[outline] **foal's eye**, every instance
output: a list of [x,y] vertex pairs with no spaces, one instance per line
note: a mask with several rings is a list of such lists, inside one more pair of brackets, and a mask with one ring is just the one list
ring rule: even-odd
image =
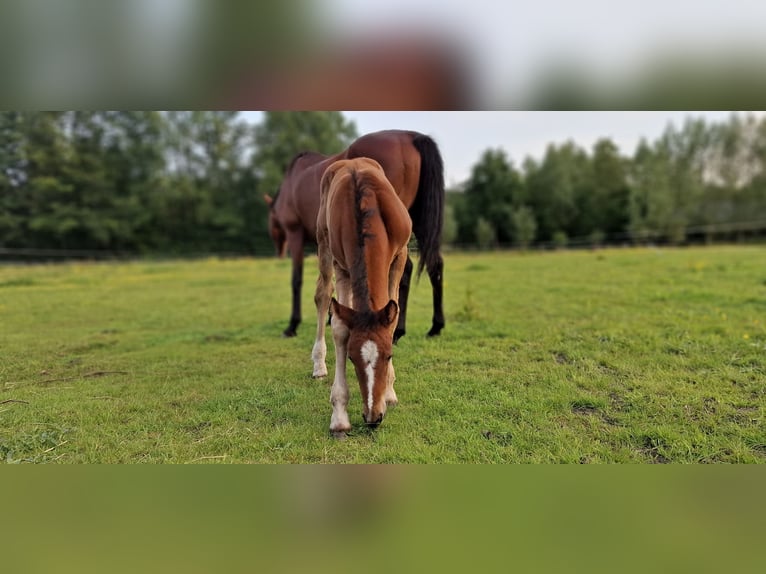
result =
[[392,359],[392,355],[388,355],[386,358],[386,361],[391,361]]

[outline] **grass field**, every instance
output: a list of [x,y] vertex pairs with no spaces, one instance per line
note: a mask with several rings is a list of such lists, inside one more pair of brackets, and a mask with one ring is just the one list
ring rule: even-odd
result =
[[[312,380],[314,258],[308,259],[303,298],[304,320],[296,339],[279,337],[289,315],[289,262],[272,259],[0,266],[0,460],[10,462],[113,463],[540,462],[598,463],[609,462],[766,462],[766,249],[758,247],[714,247],[687,249],[630,249],[581,252],[446,254],[446,328],[441,337],[428,341],[424,336],[430,325],[430,287],[425,277],[411,292],[408,332],[394,351],[400,405],[391,410],[380,428],[372,432],[363,427],[358,386],[350,368],[352,433],[346,441],[333,440],[328,434],[330,380]],[[334,369],[330,332],[328,367]]]

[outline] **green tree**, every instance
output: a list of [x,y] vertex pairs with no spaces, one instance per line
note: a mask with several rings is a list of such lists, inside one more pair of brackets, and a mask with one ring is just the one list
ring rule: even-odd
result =
[[496,233],[491,223],[482,217],[478,217],[476,224],[475,232],[476,244],[482,249],[488,249],[492,247],[496,244]]
[[581,203],[581,209],[588,214],[589,224],[585,230],[589,232],[600,230],[607,236],[621,233],[627,230],[629,219],[629,200],[630,192],[627,180],[627,167],[626,160],[620,156],[619,151],[615,143],[608,139],[599,139],[594,146],[591,160],[592,170],[590,201]]
[[558,231],[553,234],[552,239],[554,245],[556,249],[563,249],[567,247],[569,239],[566,233],[562,231]]
[[490,224],[496,235],[495,240],[506,244],[512,242],[512,211],[524,201],[524,188],[520,173],[513,166],[502,149],[489,149],[484,151],[479,161],[474,165],[469,179],[465,186],[465,200],[461,206],[463,212],[458,218],[458,233],[462,241],[470,242],[474,239],[479,219],[483,219]]
[[111,215],[116,227],[112,248],[120,250],[130,250],[147,251],[156,249],[162,229],[158,226],[153,208],[155,197],[161,192],[166,165],[163,135],[166,123],[162,114],[154,111],[119,111],[108,113],[109,127],[103,144],[104,162],[109,173],[114,196],[111,205]]
[[442,232],[442,242],[446,245],[450,245],[454,243],[458,236],[458,226],[455,211],[455,206],[450,203],[446,204],[444,214],[444,220]]
[[589,159],[586,152],[570,141],[558,146],[550,144],[543,159],[540,163],[530,159],[525,162],[524,166],[529,205],[537,216],[540,240],[550,241],[556,231],[563,231],[571,237],[580,235],[588,229],[582,222],[581,213],[577,206],[578,198],[582,198],[588,192],[586,188],[591,180]]
[[527,206],[521,206],[513,210],[511,217],[513,233],[515,241],[522,249],[527,249],[532,242],[534,241],[537,229],[537,223],[532,209]]
[[[700,219],[702,224],[707,226],[707,240],[712,240],[714,229],[726,229],[727,223],[756,221],[764,216],[763,203],[751,195],[754,182],[758,181],[764,167],[759,149],[759,141],[764,120],[759,121],[753,114],[742,116],[733,113],[727,121],[709,126],[710,133],[709,150],[706,155],[706,164],[703,176],[704,182],[704,196],[700,210]],[[756,183],[755,188],[763,186]]]
[[71,160],[72,152],[70,144],[63,132],[62,126],[63,112],[25,112],[22,119],[24,167],[23,204],[20,208],[23,215],[22,222],[22,233],[24,237],[24,247],[58,247],[69,248],[77,246],[69,244],[71,234],[80,224],[73,202],[74,189],[66,180],[65,174],[67,165]]
[[79,111],[66,113],[63,119],[71,150],[70,161],[63,166],[62,178],[70,187],[72,191],[68,204],[69,212],[76,223],[64,236],[68,246],[79,248],[110,248],[117,226],[111,216],[111,202],[115,198],[103,152],[106,127],[106,119],[101,112],[85,112]]
[[670,158],[671,165],[670,182],[673,209],[667,227],[667,235],[673,243],[679,243],[685,240],[689,226],[703,223],[702,210],[705,187],[704,178],[709,156],[709,145],[711,133],[703,119],[687,119],[680,130],[670,124],[657,144]]
[[629,170],[630,189],[628,206],[629,230],[634,241],[641,242],[656,240],[667,233],[673,211],[673,200],[671,188],[671,160],[668,151],[661,145],[651,146],[647,141],[642,139],[638,146]]
[[243,123],[236,112],[196,112],[172,112],[167,114],[164,136],[168,166],[161,192],[154,202],[154,207],[157,223],[165,232],[162,238],[166,249],[189,252],[228,251],[240,251],[252,246],[249,236],[258,232],[252,224],[265,217],[265,207],[258,218],[253,215],[257,193],[256,180],[250,172],[247,155],[251,146],[249,127]]
[[21,246],[24,236],[24,218],[27,214],[24,199],[24,170],[22,116],[21,112],[5,111],[0,111],[0,246]]
[[750,148],[752,156],[753,168],[752,175],[742,189],[739,195],[738,208],[739,212],[747,214],[741,216],[741,221],[766,221],[766,117],[762,117],[756,124],[754,129]]

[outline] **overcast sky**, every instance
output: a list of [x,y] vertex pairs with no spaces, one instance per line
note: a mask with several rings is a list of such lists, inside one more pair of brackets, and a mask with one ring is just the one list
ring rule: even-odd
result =
[[445,178],[448,186],[462,182],[469,177],[471,169],[486,148],[503,148],[517,167],[528,156],[541,158],[548,143],[562,143],[570,139],[589,150],[599,138],[610,137],[624,154],[632,154],[642,136],[651,141],[659,137],[670,120],[680,127],[686,117],[703,117],[711,121],[725,120],[732,112],[600,112],[493,111],[441,112],[383,112],[344,112],[345,116],[355,122],[359,135],[385,129],[405,129],[419,131],[432,136],[440,147],[445,165]]
[[463,49],[474,72],[481,98],[479,107],[492,109],[507,108],[510,102],[518,102],[525,88],[533,84],[541,70],[552,62],[577,63],[603,79],[629,79],[640,72],[643,64],[659,55],[663,60],[678,51],[697,56],[696,61],[703,65],[711,56],[747,47],[761,62],[764,45],[763,23],[766,19],[766,3],[752,0],[645,0],[641,2],[622,2],[611,0],[582,0],[575,2],[548,0],[498,2],[494,0],[387,0],[373,3],[356,0],[324,0],[320,11],[314,15],[317,23],[323,23],[329,36],[347,33],[360,36],[369,31],[388,31],[392,33],[411,28],[434,32]]

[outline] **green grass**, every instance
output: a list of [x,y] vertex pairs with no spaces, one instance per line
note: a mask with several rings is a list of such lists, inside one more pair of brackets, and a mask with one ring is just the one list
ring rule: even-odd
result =
[[331,338],[328,333],[330,379],[312,380],[314,258],[307,260],[303,299],[304,321],[296,339],[281,339],[289,314],[289,262],[269,259],[79,264],[0,267],[0,460],[9,462],[110,463],[262,462],[297,463],[467,462],[478,463],[523,462],[766,462],[766,250],[759,247],[723,247],[699,249],[629,249],[582,252],[447,254],[445,274],[446,329],[437,340],[423,337],[430,325],[430,287],[425,277],[411,292],[408,331],[395,350],[399,406],[391,410],[378,431],[363,428],[358,386],[352,377],[349,411],[354,429],[345,442],[329,437],[329,388],[334,367]]

